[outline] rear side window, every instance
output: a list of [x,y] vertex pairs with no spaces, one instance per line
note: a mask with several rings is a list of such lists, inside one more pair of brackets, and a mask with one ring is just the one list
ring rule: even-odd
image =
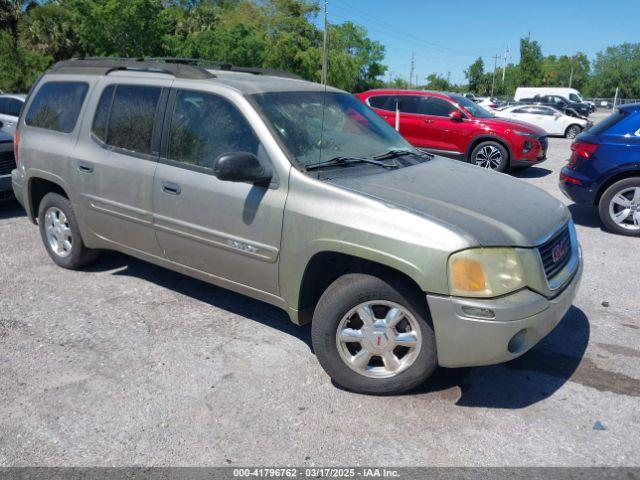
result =
[[394,97],[389,95],[380,95],[378,96],[369,97],[368,102],[371,107],[379,109],[391,111],[395,111],[396,107],[396,102]]
[[111,85],[103,91],[97,107],[93,125],[93,133],[101,140],[108,145],[144,154],[151,154],[152,149],[151,145],[156,113],[162,90],[162,87],[131,85]]
[[625,118],[627,114],[620,110],[618,110],[613,113],[600,122],[591,127],[588,132],[594,135],[599,135],[605,132]]
[[25,119],[27,125],[60,132],[69,133],[74,129],[88,89],[88,84],[83,82],[47,82],[39,89],[30,107]]
[[236,152],[248,152],[258,155],[259,141],[249,124],[241,112],[227,100],[214,94],[184,90],[179,90],[176,95],[175,106],[171,118],[168,154],[169,159],[180,162],[206,168],[212,168],[214,160],[219,156],[225,153]]
[[18,117],[22,106],[22,102],[13,98],[4,97],[6,98],[0,98],[0,114],[16,117]]

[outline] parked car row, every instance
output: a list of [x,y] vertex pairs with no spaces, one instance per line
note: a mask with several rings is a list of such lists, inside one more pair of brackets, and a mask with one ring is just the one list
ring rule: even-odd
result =
[[549,106],[537,105],[513,105],[496,111],[495,115],[499,117],[519,120],[533,124],[542,128],[550,135],[561,136],[572,139],[579,135],[581,132],[591,126],[591,122],[584,118],[577,118],[574,116],[570,116],[555,108]]

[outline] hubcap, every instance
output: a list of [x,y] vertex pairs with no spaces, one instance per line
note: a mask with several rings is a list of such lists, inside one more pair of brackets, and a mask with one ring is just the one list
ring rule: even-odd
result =
[[50,207],[45,214],[45,229],[47,240],[52,251],[59,257],[66,257],[70,255],[72,250],[72,234],[70,226],[66,216],[61,210],[55,207]]
[[609,206],[609,214],[611,219],[622,228],[634,231],[640,230],[640,187],[631,187],[620,191],[611,199]]
[[578,135],[579,131],[576,127],[571,127],[568,132],[567,137],[571,139],[576,137]]
[[502,155],[499,149],[492,145],[486,145],[477,152],[475,156],[475,164],[479,166],[487,169],[491,169],[495,170],[501,165],[502,161]]
[[419,354],[421,346],[421,335],[418,323],[412,314],[404,307],[396,303],[381,300],[365,302],[355,307],[344,316],[339,324],[336,336],[337,347],[341,358],[351,369],[364,376],[375,378],[386,378],[393,377],[411,366]]

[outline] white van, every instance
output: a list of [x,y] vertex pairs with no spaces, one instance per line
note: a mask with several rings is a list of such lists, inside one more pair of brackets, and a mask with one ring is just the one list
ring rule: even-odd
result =
[[558,95],[574,102],[587,103],[594,106],[596,105],[592,102],[586,101],[583,98],[581,93],[576,89],[563,87],[517,87],[514,97],[515,102],[523,99],[532,98],[538,95]]

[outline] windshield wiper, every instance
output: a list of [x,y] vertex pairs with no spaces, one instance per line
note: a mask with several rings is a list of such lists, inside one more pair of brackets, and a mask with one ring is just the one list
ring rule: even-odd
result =
[[431,158],[434,156],[425,152],[406,149],[394,149],[376,156],[372,157],[375,160],[393,159],[394,158],[405,155],[409,155],[423,157]]
[[339,156],[326,161],[314,164],[308,165],[304,167],[305,171],[311,171],[326,167],[339,166],[345,166],[360,163],[364,163],[376,165],[385,168],[398,168],[398,165],[394,164],[390,164],[374,159],[363,158],[359,157]]

